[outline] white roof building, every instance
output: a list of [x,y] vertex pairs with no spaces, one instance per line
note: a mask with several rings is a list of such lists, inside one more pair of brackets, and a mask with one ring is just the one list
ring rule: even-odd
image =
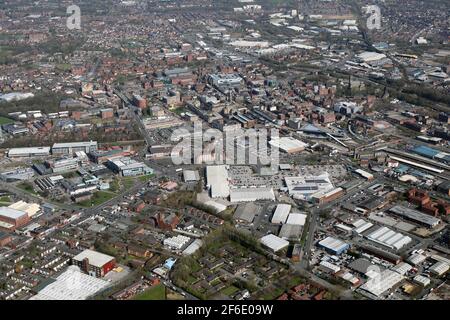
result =
[[303,151],[308,145],[308,144],[301,141],[293,138],[291,137],[282,137],[280,138],[272,138],[269,143],[273,147],[281,149],[282,151],[290,154]]
[[326,173],[316,176],[307,176],[289,177],[285,177],[285,182],[289,193],[293,198],[303,200],[310,200],[311,196],[321,191],[331,191],[334,187],[330,180],[328,173]]
[[115,258],[111,256],[95,251],[87,249],[82,252],[76,256],[72,258],[74,260],[80,262],[87,258],[89,262],[89,265],[99,268],[101,268],[106,264]]
[[8,157],[24,157],[43,156],[49,156],[50,154],[50,147],[29,147],[27,148],[11,148],[8,152]]
[[422,275],[418,275],[413,278],[414,282],[415,282],[423,286],[424,287],[428,286],[431,282],[431,280],[429,278]]
[[67,270],[57,277],[55,282],[50,284],[40,291],[34,296],[29,299],[31,300],[85,300],[109,286],[110,282],[82,273],[78,267],[74,266],[70,266]]
[[307,215],[299,213],[291,213],[289,215],[286,223],[288,224],[304,226],[306,221]]
[[261,238],[260,241],[262,244],[270,249],[274,252],[277,252],[287,247],[288,247],[289,243],[288,241],[281,238],[272,234],[270,234]]
[[429,268],[430,272],[431,272],[436,275],[441,276],[445,274],[449,269],[450,267],[447,263],[440,261],[439,261]]
[[10,205],[9,208],[17,210],[22,211],[28,214],[29,218],[33,216],[40,211],[40,205],[36,203],[28,203],[21,200],[22,201],[19,201]]
[[412,241],[410,237],[394,231],[386,227],[381,227],[367,235],[367,239],[385,246],[391,249],[399,250]]
[[379,273],[376,276],[369,280],[363,285],[360,288],[363,290],[367,291],[376,296],[379,297],[384,293],[391,289],[403,280],[404,278],[402,275],[392,270],[387,269]]
[[427,259],[428,258],[424,255],[419,253],[414,253],[416,254],[412,254],[407,260],[409,262],[413,264],[413,265],[417,265],[421,263]]
[[260,187],[258,188],[246,188],[230,189],[230,202],[251,202],[259,200],[270,200],[275,201],[275,195],[273,189],[269,188]]
[[224,165],[219,165],[215,166],[206,166],[206,175],[207,185],[211,193],[211,197],[216,198],[220,197],[225,198],[230,195],[229,179],[228,172],[228,166]]
[[319,265],[320,265],[321,268],[327,272],[334,274],[340,271],[341,269],[340,267],[331,263],[327,261],[321,261]]
[[413,267],[409,264],[404,262],[401,262],[390,269],[402,275],[404,275],[410,271]]
[[286,223],[286,221],[289,215],[292,206],[288,204],[278,204],[276,208],[272,218],[271,222],[275,224],[282,224]]

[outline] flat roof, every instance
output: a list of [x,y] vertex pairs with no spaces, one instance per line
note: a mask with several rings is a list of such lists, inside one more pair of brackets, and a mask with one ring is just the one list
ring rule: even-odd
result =
[[20,155],[35,154],[50,153],[50,147],[29,147],[25,148],[13,148],[9,149],[8,154],[9,156],[14,155]]
[[273,216],[271,220],[271,222],[276,224],[283,223],[283,225],[286,221],[291,210],[292,206],[288,204],[278,204],[276,208]]
[[55,143],[52,148],[62,148],[79,147],[86,147],[90,146],[97,145],[97,141],[85,141],[83,142],[78,142],[60,143]]
[[230,202],[247,202],[259,200],[270,200],[275,201],[275,196],[273,188],[267,188],[262,187],[258,188],[246,188],[230,189]]
[[222,197],[226,198],[230,195],[230,191],[228,177],[228,167],[225,165],[219,165],[215,166],[206,166],[206,172],[207,184],[209,185],[212,197]]
[[261,243],[275,252],[279,251],[285,248],[289,245],[288,241],[281,238],[272,234],[270,234],[265,236],[260,239]]
[[427,215],[416,210],[412,209],[399,205],[392,207],[389,211],[403,217],[405,217],[412,220],[420,222],[429,226],[433,227],[437,225],[441,222],[441,220],[432,216],[428,215]]
[[27,215],[27,213],[23,211],[7,207],[0,207],[0,216],[2,216],[13,219],[17,219],[25,215]]
[[341,240],[331,237],[327,237],[319,242],[318,244],[323,247],[337,252],[338,251],[345,250],[349,245]]
[[286,224],[288,224],[304,226],[307,216],[306,214],[296,213],[293,213],[289,214]]
[[110,285],[110,282],[94,277],[90,276],[81,272],[79,268],[75,266],[70,266],[69,268],[56,278],[56,280],[38,292],[39,293],[28,300],[85,300],[97,293]]
[[100,268],[104,266],[107,263],[114,259],[114,257],[98,252],[91,250],[87,249],[82,252],[73,258],[76,261],[83,261],[86,257],[89,261],[89,264],[96,267]]

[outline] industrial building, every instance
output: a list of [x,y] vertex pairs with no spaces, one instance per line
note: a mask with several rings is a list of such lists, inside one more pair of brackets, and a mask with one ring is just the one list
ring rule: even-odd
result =
[[386,269],[380,273],[376,276],[369,280],[363,285],[360,288],[365,291],[366,291],[378,297],[382,296],[385,293],[390,290],[401,282],[404,278],[402,275],[392,270]]
[[299,213],[290,213],[288,217],[286,223],[286,224],[295,225],[304,226],[306,221],[307,215]]
[[299,152],[304,151],[307,146],[308,148],[308,144],[301,141],[293,138],[291,137],[282,137],[280,138],[272,138],[269,143],[271,146],[277,148],[286,153],[291,154]]
[[144,163],[143,162],[139,162],[135,160],[128,157],[122,157],[120,158],[108,160],[107,165],[112,170],[117,173],[124,177],[151,174],[153,173],[153,170]]
[[404,219],[409,220],[429,228],[433,228],[437,226],[441,223],[441,220],[432,216],[422,213],[416,210],[412,209],[399,205],[390,208],[389,212],[398,216]]
[[116,261],[114,257],[88,249],[84,251],[72,258],[72,264],[77,266],[84,272],[90,275],[95,277],[100,278],[104,276],[115,267]]
[[274,192],[272,188],[266,188],[261,187],[257,188],[246,188],[230,189],[230,202],[253,202],[259,200],[268,200],[275,201],[275,196]]
[[28,300],[86,300],[102,290],[103,290],[111,284],[107,281],[90,276],[83,273],[81,271],[77,266],[69,266],[68,269],[61,274],[52,282],[41,290],[34,296]]
[[300,237],[303,229],[303,225],[289,224],[283,224],[281,228],[278,236],[283,239],[288,240],[298,240]]
[[318,246],[324,249],[328,252],[335,255],[339,255],[341,254],[350,248],[350,245],[338,239],[332,237],[328,237],[318,242]]
[[359,235],[368,230],[373,226],[373,224],[362,219],[359,219],[351,224],[354,226],[353,233],[357,234]]
[[216,166],[206,166],[206,173],[207,187],[209,191],[212,198],[216,198],[220,197],[222,198],[226,198],[230,195],[230,191],[228,173],[228,166],[224,165],[220,165]]
[[315,193],[311,196],[311,200],[318,204],[324,204],[335,200],[344,195],[345,192],[343,188],[339,187],[331,190],[322,190],[316,193]]
[[17,158],[36,157],[42,157],[49,156],[50,154],[50,147],[30,147],[28,148],[13,148],[8,151],[8,157],[13,158]]
[[387,247],[391,249],[399,250],[412,241],[412,240],[409,236],[405,236],[402,234],[394,231],[386,227],[381,227],[367,235],[367,239]]
[[261,211],[261,207],[251,202],[243,204],[242,204],[237,207],[234,214],[234,219],[240,222],[251,223],[252,223],[256,215],[260,213]]
[[4,229],[9,231],[13,231],[18,228],[22,227],[30,221],[30,218],[26,212],[11,208],[7,207],[0,207],[0,229]]
[[290,245],[288,241],[281,238],[272,234],[270,234],[261,238],[260,241],[265,247],[269,248],[272,252],[277,252],[286,248]]
[[26,213],[30,218],[36,215],[40,210],[41,209],[39,204],[35,203],[28,203],[21,200],[10,205],[8,208],[21,211]]
[[275,224],[282,224],[286,223],[286,221],[289,215],[292,206],[288,204],[278,204],[276,208],[272,218],[271,222]]
[[98,145],[96,141],[90,141],[86,142],[82,142],[60,143],[55,143],[52,147],[52,154],[57,155],[72,155],[76,153],[78,151],[83,151],[88,154],[88,153],[99,150],[98,149]]
[[198,171],[196,170],[184,170],[183,173],[183,180],[186,182],[196,182],[200,180],[200,176]]
[[163,243],[164,245],[165,246],[171,248],[171,249],[180,250],[188,244],[191,239],[191,238],[181,235],[180,235],[173,237],[164,239]]
[[450,268],[449,264],[446,263],[441,261],[439,261],[437,262],[429,268],[429,271],[435,275],[439,276],[443,276]]
[[326,173],[316,176],[285,177],[285,182],[288,189],[289,195],[296,199],[300,200],[309,201],[315,193],[316,194],[322,191],[326,192],[330,191],[334,189],[334,187],[330,180],[328,173]]

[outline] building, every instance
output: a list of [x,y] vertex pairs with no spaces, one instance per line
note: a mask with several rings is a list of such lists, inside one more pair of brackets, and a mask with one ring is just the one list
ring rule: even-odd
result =
[[271,250],[271,251],[276,252],[280,251],[288,247],[289,246],[289,242],[288,241],[281,238],[272,234],[270,234],[261,238],[260,241],[263,245]]
[[345,194],[343,193],[345,193],[343,188],[339,187],[331,190],[322,190],[316,193],[315,193],[311,196],[311,200],[318,204],[324,204],[335,200],[339,198]]
[[1,231],[0,232],[0,248],[1,248],[8,245],[10,242],[11,244],[12,239],[11,235],[8,234]]
[[429,271],[435,275],[439,276],[439,277],[444,275],[450,268],[449,264],[446,263],[441,261],[439,261],[437,262],[429,268]]
[[143,175],[148,174],[153,174],[153,170],[144,163],[143,162],[139,162],[128,157],[122,157],[120,158],[108,160],[107,165],[112,170],[117,173],[124,177],[131,176]]
[[183,180],[186,182],[196,182],[200,180],[200,176],[198,171],[196,170],[184,170],[183,173]]
[[146,99],[143,98],[139,95],[133,95],[133,102],[137,108],[144,109],[147,107],[147,103]]
[[358,105],[354,102],[339,102],[334,105],[334,110],[337,114],[338,113],[346,115],[349,115],[362,112],[363,108],[362,106]]
[[275,196],[274,192],[272,188],[267,188],[260,187],[256,188],[246,188],[230,189],[230,202],[253,202],[259,200],[268,200],[275,201]]
[[412,240],[409,236],[405,236],[402,234],[394,231],[386,227],[381,227],[367,235],[367,239],[368,239],[374,242],[395,250],[399,250],[412,241]]
[[164,245],[165,246],[171,249],[177,250],[181,250],[184,247],[190,242],[191,238],[181,235],[179,235],[177,236],[164,239],[163,243]]
[[409,220],[429,228],[433,228],[437,226],[441,223],[441,220],[432,216],[422,213],[416,210],[412,209],[399,205],[390,208],[389,212],[400,217],[404,219]]
[[81,271],[77,266],[69,266],[67,270],[57,277],[56,280],[52,281],[34,296],[29,299],[32,300],[86,300],[102,290],[110,286],[110,282],[90,276],[83,273]]
[[338,273],[341,269],[340,267],[331,263],[327,261],[321,261],[319,264],[320,269],[327,273],[334,274]]
[[212,198],[226,198],[230,195],[230,191],[228,173],[228,166],[224,165],[220,165],[216,166],[206,166],[206,173],[207,187],[209,191]]
[[30,218],[37,214],[41,209],[40,205],[36,203],[28,203],[21,200],[22,201],[19,201],[10,205],[9,208],[25,212]]
[[278,204],[276,208],[271,221],[274,224],[285,224],[286,222],[292,207],[291,205],[287,204]]
[[271,146],[277,148],[286,153],[291,154],[297,153],[305,150],[306,147],[308,147],[308,144],[301,141],[293,138],[291,137],[282,137],[280,138],[272,138],[269,143]]
[[114,257],[88,249],[84,251],[72,258],[72,264],[77,266],[84,272],[90,275],[95,277],[100,278],[104,276],[115,267],[116,261]]
[[261,211],[261,207],[254,204],[254,203],[250,202],[249,203],[241,204],[236,208],[233,218],[239,222],[250,223],[252,223],[256,215],[260,213]]
[[13,148],[8,151],[8,157],[13,158],[37,157],[42,157],[49,156],[50,154],[50,147],[32,147],[28,148]]
[[359,288],[370,293],[378,297],[382,296],[385,293],[393,288],[401,282],[404,278],[402,275],[392,270],[386,269],[380,273],[376,276],[367,281],[367,282]]
[[289,214],[286,224],[295,225],[304,226],[306,221],[307,216],[306,214],[296,213],[292,213],[290,214]]
[[114,110],[111,108],[100,109],[100,114],[102,119],[109,119],[114,118]]
[[73,155],[78,151],[83,151],[87,154],[91,152],[99,150],[98,149],[98,145],[96,141],[90,141],[86,142],[81,142],[59,143],[55,143],[52,148],[52,154],[57,155]]
[[0,229],[8,230],[9,231],[13,231],[18,228],[22,227],[30,221],[30,218],[26,212],[14,209],[7,207],[0,207]]
[[333,185],[330,180],[328,173],[326,173],[316,176],[285,177],[285,182],[288,189],[289,195],[295,199],[307,201],[311,201],[313,195],[322,192],[326,193],[335,189]]
[[335,255],[339,255],[341,254],[350,248],[350,245],[338,239],[332,237],[328,237],[318,242],[318,246],[324,249],[328,252]]
[[237,74],[212,74],[214,75],[209,75],[208,80],[208,82],[212,85],[219,87],[224,86],[238,86],[242,83],[243,79]]
[[78,170],[79,164],[78,158],[59,158],[61,159],[50,160],[46,161],[47,166],[51,168],[53,173],[59,173]]

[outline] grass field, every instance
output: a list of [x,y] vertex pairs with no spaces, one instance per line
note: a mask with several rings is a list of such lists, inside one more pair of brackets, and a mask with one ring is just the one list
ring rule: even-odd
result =
[[236,287],[234,286],[230,286],[225,288],[220,292],[223,293],[225,295],[230,296],[239,291],[240,290]]
[[4,125],[7,124],[15,122],[11,119],[5,117],[1,117],[0,115],[0,125]]
[[109,200],[115,197],[116,195],[115,193],[104,191],[98,191],[94,193],[93,197],[89,200],[84,201],[79,203],[80,206],[85,207],[92,207],[100,205]]
[[166,300],[166,289],[164,285],[160,284],[150,288],[144,292],[138,295],[133,299],[135,300]]
[[28,182],[23,182],[19,184],[18,183],[17,187],[27,192],[37,195],[32,184]]

